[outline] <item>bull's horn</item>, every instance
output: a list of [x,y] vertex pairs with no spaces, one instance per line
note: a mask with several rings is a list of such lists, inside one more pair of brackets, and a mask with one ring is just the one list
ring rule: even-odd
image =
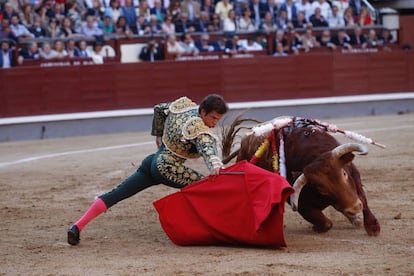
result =
[[305,175],[302,173],[296,180],[293,185],[294,191],[294,193],[290,195],[290,203],[293,211],[297,211],[298,207],[298,199],[300,192],[304,185],[306,185],[307,181]]
[[338,158],[342,157],[345,154],[355,151],[360,152],[360,155],[366,155],[368,152],[368,148],[365,146],[361,144],[357,143],[346,143],[348,144],[343,144],[338,146],[332,150],[332,155]]

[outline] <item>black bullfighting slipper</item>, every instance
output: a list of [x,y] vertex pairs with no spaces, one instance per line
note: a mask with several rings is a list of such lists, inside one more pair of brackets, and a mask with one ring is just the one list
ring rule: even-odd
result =
[[79,244],[80,240],[80,233],[78,227],[75,225],[73,225],[69,228],[68,233],[68,238],[67,240],[70,245],[75,245]]

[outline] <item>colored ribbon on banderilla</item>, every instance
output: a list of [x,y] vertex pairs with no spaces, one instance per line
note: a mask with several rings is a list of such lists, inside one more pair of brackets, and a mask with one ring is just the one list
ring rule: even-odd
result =
[[338,132],[344,135],[348,138],[359,142],[367,144],[371,144],[382,148],[386,148],[386,146],[375,141],[370,138],[364,136],[355,132],[346,130],[339,129],[336,125],[331,124],[314,119],[305,119],[301,118],[300,120],[307,121],[319,126],[323,127],[326,131],[334,133]]

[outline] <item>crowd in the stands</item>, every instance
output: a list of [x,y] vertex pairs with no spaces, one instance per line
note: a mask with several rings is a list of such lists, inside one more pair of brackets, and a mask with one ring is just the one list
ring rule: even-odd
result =
[[[296,54],[302,51],[306,52],[315,47],[343,47],[347,48],[394,43],[395,39],[387,29],[380,33],[373,29],[366,33],[360,31],[376,24],[375,18],[363,0],[193,0],[11,0],[5,1],[0,0],[0,38],[2,50],[0,54],[0,68],[8,68],[27,59],[71,57],[103,57],[102,48],[107,40],[116,37],[128,37],[164,35],[166,42],[163,49],[151,38],[148,43],[139,56],[141,60],[155,61],[164,58],[164,53],[175,55],[195,54],[208,51],[223,51],[229,53],[236,51],[251,51],[267,49],[267,43],[264,34],[275,33],[274,46],[270,54],[279,55]],[[240,39],[240,33],[258,33],[254,38]],[[13,52],[15,43],[25,43],[26,47],[18,49],[17,55]],[[212,33],[223,33],[222,37],[214,42],[210,38]],[[314,35],[314,29],[321,26],[325,30],[319,35]],[[344,29],[353,28],[352,35]],[[93,41],[94,48],[86,47]]]

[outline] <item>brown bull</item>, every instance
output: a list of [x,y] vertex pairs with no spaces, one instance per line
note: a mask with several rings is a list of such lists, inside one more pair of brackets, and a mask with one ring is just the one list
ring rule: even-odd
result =
[[[325,216],[322,211],[328,206],[332,206],[347,217],[355,225],[361,225],[363,221],[366,232],[370,235],[377,236],[380,232],[380,224],[368,207],[367,200],[363,189],[359,172],[352,162],[354,157],[353,150],[363,154],[367,153],[366,147],[356,143],[340,145],[336,139],[320,128],[308,126],[291,128],[284,132],[284,136],[286,164],[286,178],[295,188],[298,199],[297,209],[303,218],[313,224],[313,229],[318,232],[326,232],[333,226],[332,221]],[[250,160],[265,138],[251,135],[243,137],[237,156],[237,161]],[[237,127],[244,121],[237,118],[229,129],[223,132],[223,155],[229,155],[235,135],[238,131]],[[273,154],[270,146],[262,158],[257,161],[256,165],[266,169],[272,171]],[[236,152],[224,159],[224,162],[228,162],[235,156]],[[292,206],[296,207],[295,202],[291,202]],[[278,138],[278,132],[274,133]]]

